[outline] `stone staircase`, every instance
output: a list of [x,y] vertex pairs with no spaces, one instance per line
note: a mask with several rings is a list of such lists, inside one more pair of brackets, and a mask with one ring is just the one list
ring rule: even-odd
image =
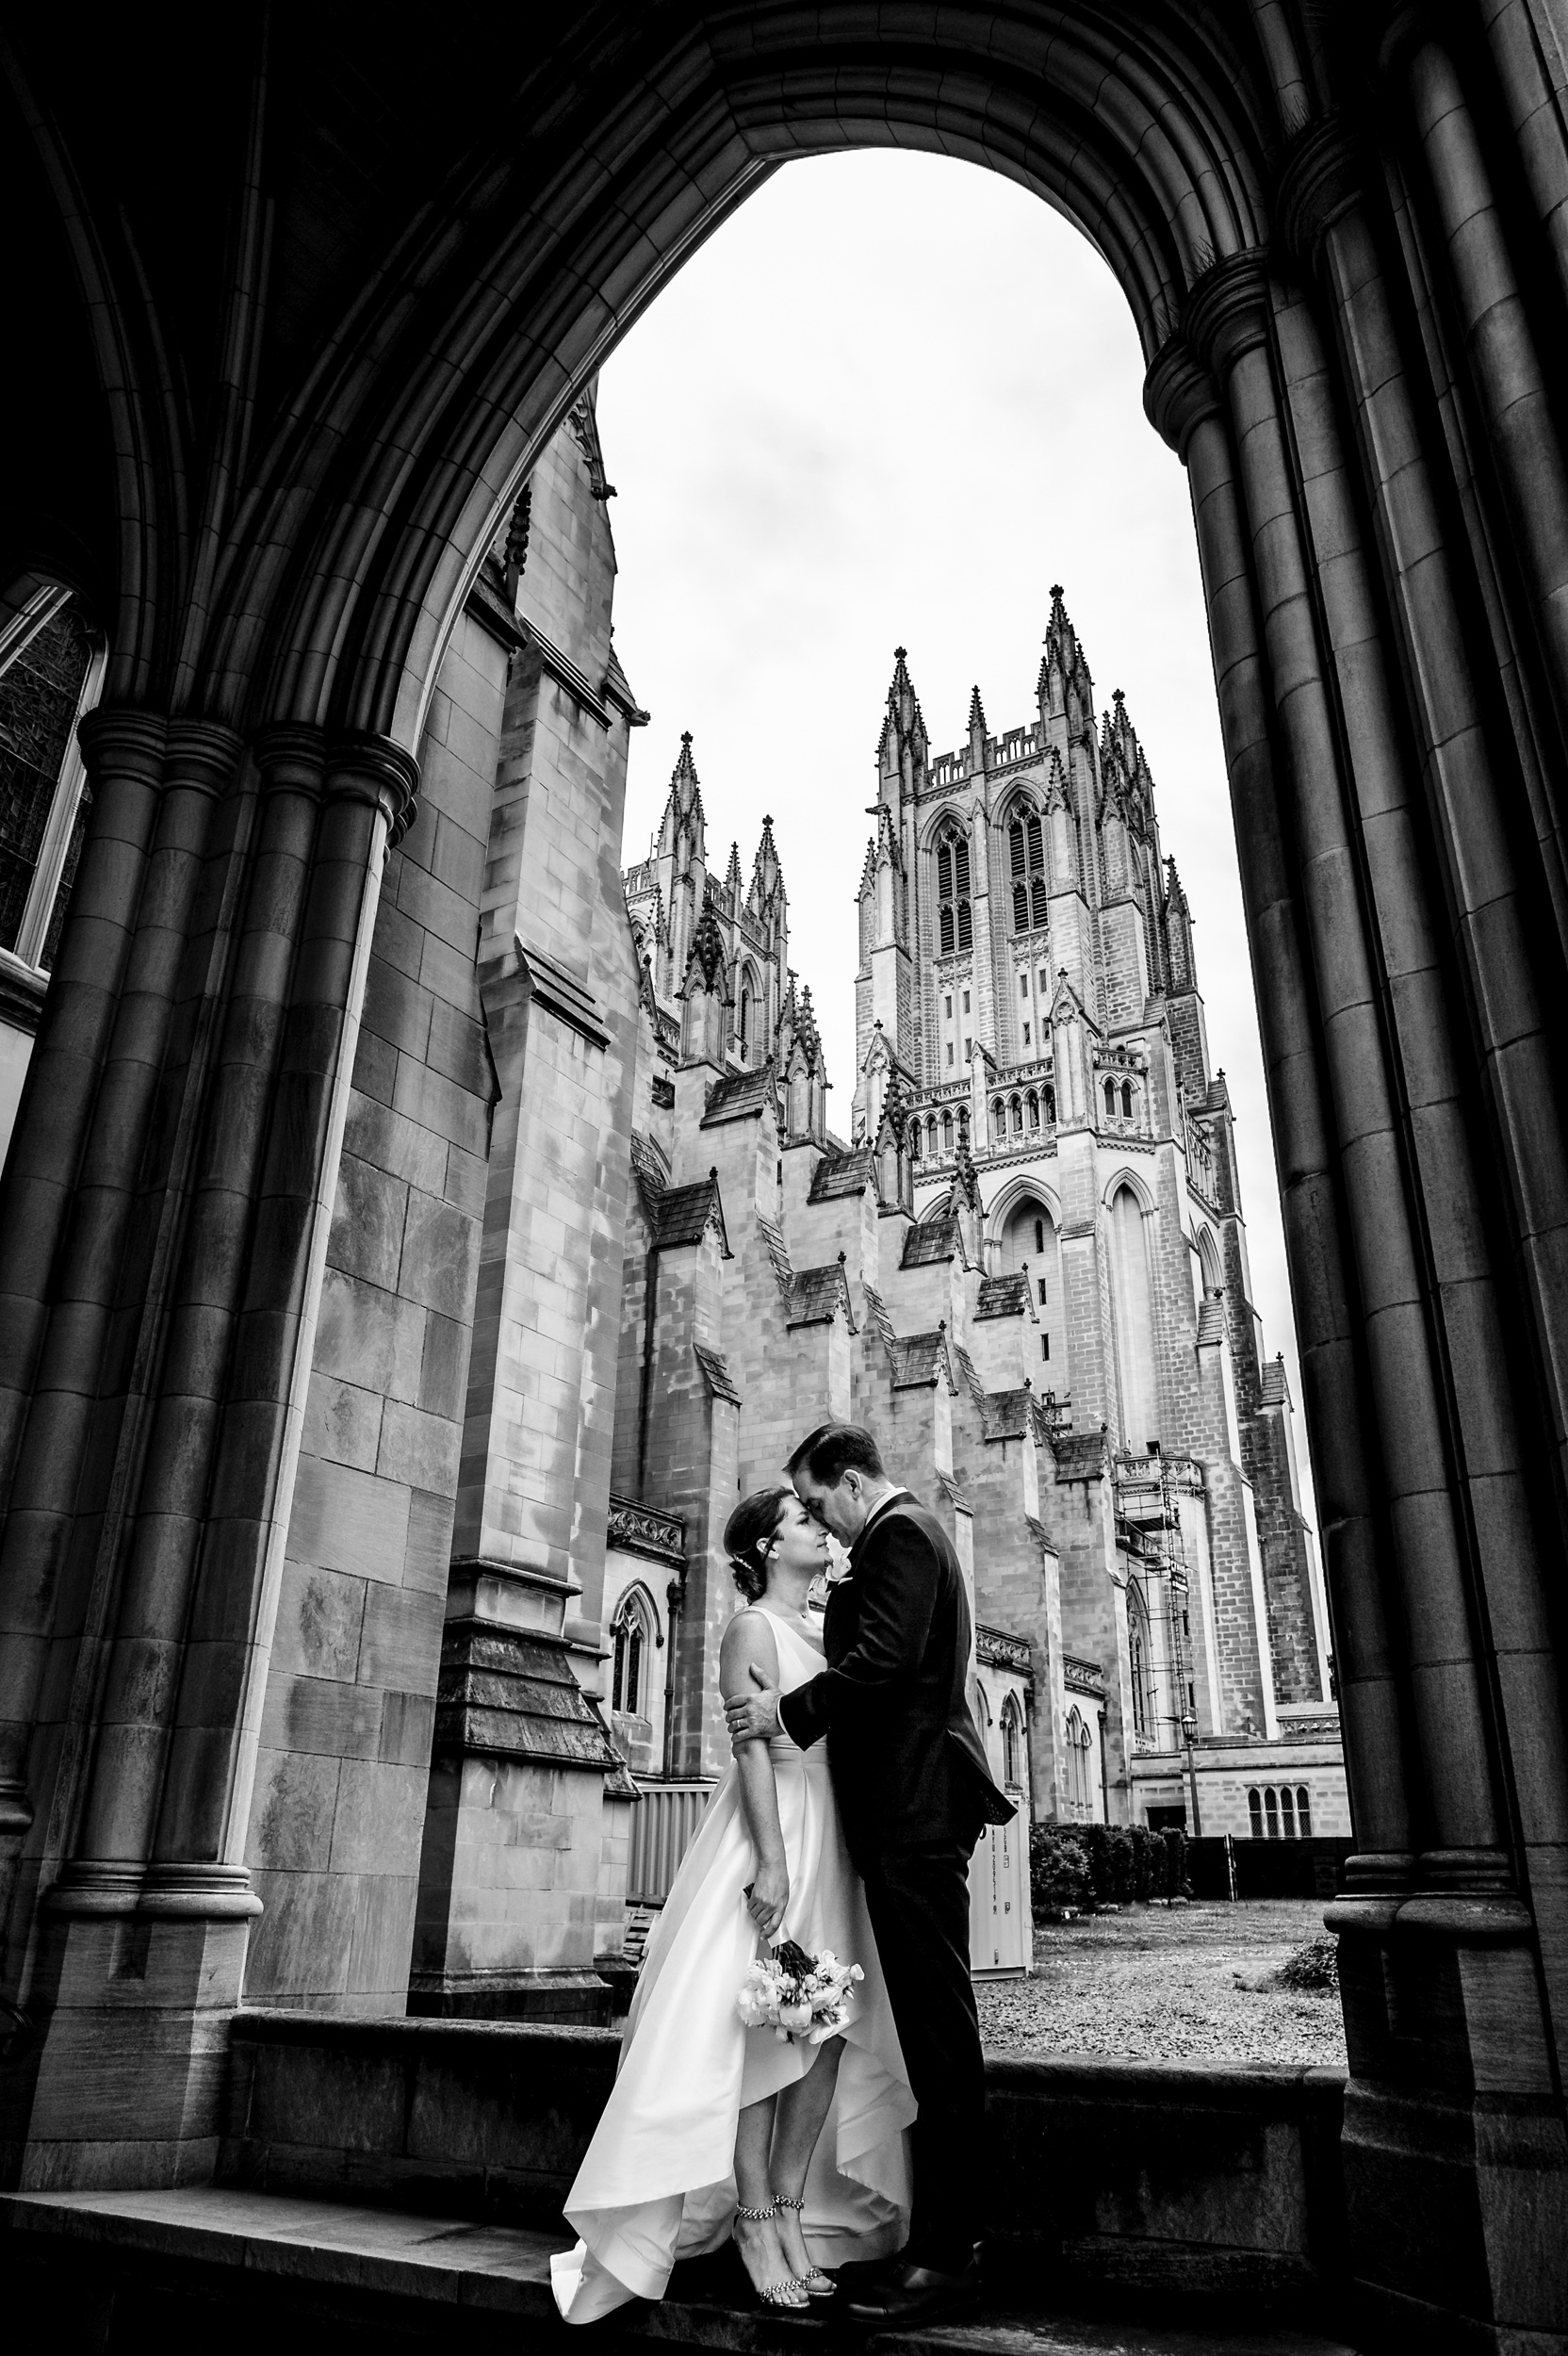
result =
[[[563,2350],[567,2341],[549,2291],[548,2258],[561,2234],[272,2192],[209,2186],[157,2191],[29,2192],[0,2195],[0,2274],[13,2346],[108,2356],[220,2345],[227,2356],[368,2355],[371,2350],[460,2346],[463,2356],[514,2355],[547,2335]],[[759,2356],[823,2356],[865,2349],[867,2356],[1349,2356],[1341,2343],[1288,2329],[1229,2329],[1223,2321],[1180,2327],[1056,2313],[1045,2282],[1037,2303],[1000,2302],[977,2323],[864,2336],[819,2311],[787,2317],[745,2308],[727,2296],[727,2274],[711,2262],[680,2269],[660,2306],[635,2305],[592,2329],[591,2347],[599,2351],[663,2347]]]

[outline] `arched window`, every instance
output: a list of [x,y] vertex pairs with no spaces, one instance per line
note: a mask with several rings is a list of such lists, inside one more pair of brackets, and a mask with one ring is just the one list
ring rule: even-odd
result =
[[942,955],[970,949],[972,944],[970,847],[967,837],[956,829],[943,834],[939,843],[937,856],[939,949]]
[[1280,1838],[1280,1829],[1277,1794],[1274,1787],[1266,1787],[1264,1792],[1265,1813],[1267,1839],[1276,1839]]
[[1037,1092],[1031,1090],[1027,1097],[1028,1125],[1031,1131],[1038,1131],[1040,1124],[1039,1103]]
[[958,1141],[961,1146],[968,1148],[970,1141],[970,1120],[967,1108],[960,1108],[957,1118]]
[[917,1121],[910,1125],[910,1159],[917,1162],[921,1156],[921,1126]]
[[1307,1787],[1298,1787],[1297,1792],[1297,1814],[1298,1834],[1301,1839],[1311,1839],[1312,1833],[1310,1792]]
[[1005,1134],[1005,1108],[1002,1099],[993,1100],[992,1110],[993,1129],[995,1139],[998,1143],[1002,1142]]
[[0,677],[0,743],[6,757],[0,778],[0,945],[35,972],[51,972],[81,854],[92,795],[75,737],[78,718],[97,699],[104,665],[75,600],[52,588],[40,590],[19,617],[25,635]]
[[1056,1119],[1056,1105],[1054,1087],[1048,1086],[1044,1091],[1045,1101],[1045,1115],[1048,1121],[1054,1125]]
[[750,988],[743,985],[740,1002],[739,1027],[739,1057],[743,1064],[748,1058],[752,1012],[752,1001]]
[[1116,1088],[1114,1081],[1107,1079],[1103,1085],[1105,1110],[1107,1117],[1114,1117],[1117,1109]]
[[1004,1787],[1021,1790],[1022,1781],[1023,1730],[1016,1696],[1009,1693],[1004,1703],[1001,1721]]
[[646,1605],[634,1588],[624,1597],[616,1612],[612,1631],[612,1710],[635,1716],[645,1698],[645,1659],[649,1639]]
[[1065,1727],[1066,1796],[1068,1812],[1077,1821],[1090,1821],[1093,1813],[1091,1791],[1090,1757],[1092,1740],[1089,1729],[1075,1705],[1069,1712]]
[[1251,1836],[1255,1838],[1263,1838],[1263,1819],[1261,1792],[1256,1788],[1250,1788],[1248,1793],[1249,1811]]
[[1130,1119],[1133,1111],[1133,1091],[1130,1082],[1123,1081],[1120,1090],[1120,1101],[1123,1117]]
[[1037,1218],[1034,1222],[1035,1242],[1037,1254],[1043,1254],[1045,1248],[1044,1220]]
[[936,1117],[933,1115],[928,1118],[927,1128],[927,1151],[929,1158],[936,1159],[938,1154],[938,1124]]
[[944,1112],[941,1119],[942,1151],[944,1155],[950,1155],[954,1148],[954,1133],[953,1119],[951,1113]]
[[1141,1604],[1129,1586],[1127,1599],[1130,1681],[1135,1731],[1139,1735],[1149,1734],[1152,1712],[1147,1649],[1147,1627]]
[[1280,1799],[1282,1831],[1282,1837],[1293,1840],[1296,1836],[1294,1798],[1290,1786],[1281,1788]]
[[1009,860],[1012,888],[1014,931],[1021,933],[1032,926],[1042,927],[1048,920],[1048,889],[1044,870],[1043,829],[1038,812],[1031,810],[1019,812],[1009,826]]
[[1143,1214],[1130,1186],[1119,1186],[1111,1205],[1113,1313],[1122,1414],[1122,1447],[1141,1453],[1149,1440],[1160,1437],[1156,1395],[1152,1292]]
[[1022,1131],[1022,1117],[1021,1103],[1019,1096],[1015,1095],[1009,1100],[1010,1123],[1013,1134],[1018,1135]]

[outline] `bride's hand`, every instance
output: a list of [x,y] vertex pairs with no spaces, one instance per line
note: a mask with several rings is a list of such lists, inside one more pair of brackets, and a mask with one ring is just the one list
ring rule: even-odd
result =
[[747,1894],[747,1909],[756,1927],[762,1937],[770,1939],[780,1927],[788,1905],[790,1885],[787,1867],[781,1859],[776,1862],[760,1864]]

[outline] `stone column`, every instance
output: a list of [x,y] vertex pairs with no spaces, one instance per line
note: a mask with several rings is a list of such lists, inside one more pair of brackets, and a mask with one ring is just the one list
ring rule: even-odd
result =
[[23,2165],[24,2182],[170,2182],[211,2172],[228,2015],[239,1999],[249,1920],[260,1909],[243,1863],[250,1777],[366,964],[388,830],[408,810],[415,771],[407,754],[377,742],[325,748],[318,729],[287,726],[261,739],[261,817],[181,1252],[170,1289],[168,1339],[139,1483],[75,1852],[50,1890],[32,2002],[47,2022]]
[[1179,337],[1167,346],[1151,369],[1145,398],[1151,418],[1188,466],[1246,908],[1329,1584],[1331,1595],[1348,1769],[1361,1852],[1350,1870],[1375,1886],[1409,1872],[1414,1842],[1407,1788],[1405,1711],[1380,1571],[1380,1479],[1367,1444],[1372,1425],[1366,1371],[1355,1341],[1361,1308],[1347,1258],[1327,1084],[1293,850],[1284,827],[1266,670],[1258,625],[1250,540],[1217,388]]

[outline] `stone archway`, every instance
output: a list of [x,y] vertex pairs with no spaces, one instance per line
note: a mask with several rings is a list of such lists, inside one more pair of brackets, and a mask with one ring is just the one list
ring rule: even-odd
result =
[[[6,169],[52,360],[21,431],[45,491],[0,547],[0,579],[92,583],[109,641],[104,701],[85,737],[94,814],[0,1199],[0,1467],[11,1511],[0,1561],[1,1821],[13,1974],[33,1970],[41,1877],[75,1971],[101,1922],[130,1914],[244,1952],[245,1732],[286,1528],[290,1472],[385,846],[415,820],[417,754],[438,660],[498,517],[583,382],[682,258],[779,161],[829,145],[918,144],[1004,170],[1072,217],[1117,273],[1144,340],[1148,411],[1190,477],[1265,1041],[1360,1850],[1337,1908],[1352,2065],[1347,2151],[1356,2262],[1377,2298],[1543,2328],[1565,2193],[1560,2062],[1568,2007],[1560,1562],[1568,1519],[1564,1098],[1553,1024],[1568,957],[1561,800],[1568,723],[1568,463],[1545,356],[1568,334],[1567,155],[1539,2],[1324,13],[1281,5],[795,10],[669,4],[568,19],[555,47],[499,27],[480,112],[469,75],[407,77],[348,23],[228,24],[210,53],[215,100],[197,127],[145,28],[117,30],[87,59],[36,19],[10,71]],[[176,152],[204,175],[201,237],[164,205],[155,158]],[[1533,2255],[1507,2236],[1510,2172],[1527,2164],[1543,2192]],[[1375,2222],[1391,2198],[1410,2219],[1399,2251]],[[78,1643],[84,1594],[106,1616]]]

